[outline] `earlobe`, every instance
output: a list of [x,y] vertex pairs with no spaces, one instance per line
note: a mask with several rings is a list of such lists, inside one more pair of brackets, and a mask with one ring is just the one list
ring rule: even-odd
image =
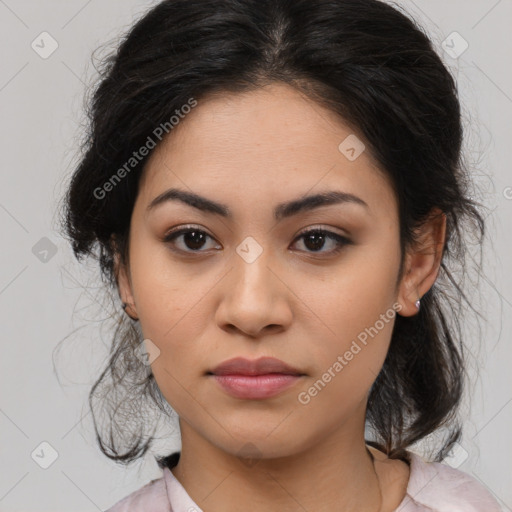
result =
[[398,314],[405,317],[416,315],[419,309],[417,305],[418,301],[422,299],[416,281],[417,275],[414,271],[414,255],[409,251],[406,255],[404,267],[405,266],[404,274],[400,283],[398,297],[397,299],[401,307]]
[[446,229],[446,216],[440,209],[434,209],[432,213],[416,232],[417,240],[413,247],[408,252],[406,256],[405,271],[399,289],[398,300],[402,307],[399,314],[403,316],[412,316],[418,313],[421,305],[421,299],[430,289],[436,281],[440,268],[444,248]]
[[128,276],[126,267],[120,261],[120,256],[117,251],[114,255],[114,269],[120,297],[123,303],[123,309],[128,316],[133,320],[138,320],[130,280]]

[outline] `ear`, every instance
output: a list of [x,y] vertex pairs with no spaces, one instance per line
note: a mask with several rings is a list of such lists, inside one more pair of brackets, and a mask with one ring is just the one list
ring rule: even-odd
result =
[[[114,271],[118,287],[120,297],[123,303],[127,304],[125,311],[132,319],[136,319],[137,315],[136,309],[129,272],[129,268],[122,264],[119,251],[115,248],[114,251]],[[115,247],[115,242],[114,240],[113,245]]]
[[416,230],[418,242],[408,250],[404,262],[404,273],[399,286],[398,302],[403,306],[399,313],[402,316],[412,316],[419,311],[415,304],[433,285],[438,275],[444,249],[446,228],[446,216],[440,209],[435,208],[424,223]]

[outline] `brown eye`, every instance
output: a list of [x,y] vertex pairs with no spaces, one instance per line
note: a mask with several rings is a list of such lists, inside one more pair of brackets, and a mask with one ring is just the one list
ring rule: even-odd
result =
[[[301,233],[296,239],[297,240],[303,239],[303,243],[306,248],[306,252],[326,254],[335,254],[341,251],[344,246],[352,243],[348,238],[333,232],[321,229],[313,229]],[[322,251],[322,250],[326,245],[331,246],[331,250]]]
[[[214,239],[204,231],[194,227],[187,227],[173,231],[165,236],[163,240],[166,243],[170,243],[173,245],[181,245],[176,249],[183,252],[203,252],[204,247],[208,239]],[[181,244],[176,244],[176,242],[181,236]]]
[[[170,232],[164,237],[163,241],[173,246],[172,250],[191,254],[195,253],[199,254],[205,252],[209,249],[220,249],[220,246],[212,246],[208,247],[208,240],[215,240],[205,231],[193,226],[187,226]],[[295,242],[303,239],[304,251],[313,254],[336,254],[342,250],[344,246],[352,244],[351,240],[337,233],[323,229],[317,228],[302,232],[295,240]],[[324,250],[326,246],[328,250]]]

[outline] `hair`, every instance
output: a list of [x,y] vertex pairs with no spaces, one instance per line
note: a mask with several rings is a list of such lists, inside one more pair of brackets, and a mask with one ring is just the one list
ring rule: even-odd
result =
[[[198,101],[214,94],[233,94],[254,90],[273,83],[285,83],[341,117],[361,140],[395,190],[399,211],[401,260],[399,278],[403,275],[404,253],[417,242],[416,230],[437,210],[446,216],[446,237],[437,281],[422,298],[420,312],[410,318],[397,315],[387,356],[369,394],[366,420],[376,437],[368,443],[384,451],[390,458],[407,458],[406,448],[445,427],[448,433],[433,458],[440,462],[462,436],[459,412],[466,376],[463,336],[457,311],[463,300],[471,306],[454,272],[467,267],[467,234],[478,233],[480,242],[484,236],[484,220],[469,192],[470,178],[462,149],[463,128],[456,84],[423,29],[398,8],[377,0],[165,0],[152,7],[128,32],[115,50],[102,61],[98,83],[87,106],[88,127],[80,158],[65,195],[61,221],[76,258],[95,257],[107,292],[119,292],[113,259],[117,253],[122,264],[128,264],[130,220],[147,154],[101,199],[93,192],[104,185],[146,142],[157,126],[162,126],[193,97]],[[136,358],[134,352],[141,340],[138,330],[122,312],[112,339],[108,363],[90,391],[89,400],[98,442],[104,455],[125,465],[144,455],[154,441],[147,415],[141,413],[142,405],[156,405],[158,413],[170,413],[150,369]],[[99,414],[106,414],[108,421],[98,422]]]

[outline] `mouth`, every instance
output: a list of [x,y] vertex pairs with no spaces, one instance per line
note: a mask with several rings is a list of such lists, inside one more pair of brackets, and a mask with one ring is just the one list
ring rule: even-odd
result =
[[254,375],[231,374],[225,375],[208,374],[214,379],[224,392],[233,397],[246,400],[263,400],[278,395],[298,382],[304,375],[300,375],[273,373],[268,374]]
[[271,357],[262,357],[255,360],[251,360],[240,357],[236,357],[225,361],[220,364],[208,373],[216,375],[230,375],[234,374],[238,375],[255,376],[276,373],[287,375],[303,375],[303,372],[278,359]]
[[250,360],[242,358],[234,358],[222,363],[206,374],[217,382],[223,391],[236,398],[261,400],[275,396],[297,383],[305,374],[299,370],[275,358],[264,357],[256,360]]

